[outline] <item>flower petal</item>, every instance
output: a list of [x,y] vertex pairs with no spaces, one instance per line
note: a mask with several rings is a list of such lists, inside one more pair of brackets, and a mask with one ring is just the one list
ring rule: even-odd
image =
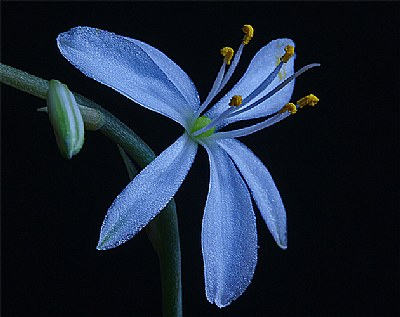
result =
[[168,78],[175,86],[179,90],[186,100],[188,104],[192,107],[194,111],[197,110],[200,105],[199,95],[195,86],[193,82],[187,74],[173,61],[169,58],[163,53],[157,49],[148,44],[132,38],[124,37],[128,40],[131,41],[143,49],[157,65],[165,74]]
[[223,307],[228,305],[242,294],[251,282],[257,261],[257,238],[255,217],[252,206],[250,195],[246,186],[235,166],[224,150],[214,143],[204,145],[208,153],[210,162],[210,186],[203,218],[202,237],[202,245],[204,264],[205,283],[207,299],[218,306]]
[[58,36],[56,41],[63,56],[86,75],[110,87],[143,106],[166,116],[176,121],[185,127],[187,121],[192,117],[195,110],[200,105],[194,103],[198,96],[188,76],[182,75],[183,71],[178,67],[166,56],[147,45],[139,44],[134,40],[105,31],[88,27],[76,27]]
[[267,169],[258,157],[242,143],[234,139],[222,139],[216,141],[229,155],[233,160],[244,178],[260,211],[262,216],[266,223],[277,244],[283,249],[287,249],[287,234],[286,213],[280,195],[270,174]]
[[96,249],[103,250],[113,248],[125,242],[130,239],[139,231],[165,207],[179,188],[187,174],[193,162],[197,149],[197,143],[193,142],[185,133],[173,144],[164,151],[127,185],[127,186],[116,198],[108,211],[102,226],[98,245]]
[[[221,114],[228,106],[229,102],[233,95],[241,95],[244,99],[260,85],[276,67],[285,52],[284,47],[288,45],[294,46],[293,40],[288,39],[278,39],[271,42],[259,50],[252,60],[246,72],[236,85],[212,108],[207,112],[206,117],[214,118]],[[256,118],[267,116],[281,109],[283,105],[289,102],[291,96],[294,88],[294,80],[266,101],[254,108],[237,116],[226,119],[222,126],[226,125],[229,123],[247,119]],[[294,56],[288,62],[284,64],[278,76],[276,77],[265,91],[252,101],[255,102],[271,90],[286,78],[293,74],[294,70]]]

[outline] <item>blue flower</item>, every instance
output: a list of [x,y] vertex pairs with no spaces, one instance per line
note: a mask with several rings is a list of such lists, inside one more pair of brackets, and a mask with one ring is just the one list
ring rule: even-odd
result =
[[[287,247],[286,224],[286,214],[280,195],[268,170],[252,151],[236,139],[265,128],[287,117],[301,107],[314,104],[319,100],[312,94],[298,101],[296,105],[289,102],[294,86],[294,77],[319,64],[311,64],[294,73],[294,43],[289,39],[274,40],[259,50],[251,62],[245,74],[229,92],[206,112],[207,107],[230,79],[245,46],[253,36],[253,28],[248,24],[242,28],[245,35],[236,55],[230,47],[222,48],[223,63],[207,99],[201,105],[195,85],[184,71],[159,50],[143,42],[98,29],[86,27],[77,27],[59,35],[57,41],[61,53],[76,67],[86,75],[114,89],[142,106],[168,117],[179,123],[185,129],[184,134],[180,137],[135,177],[117,197],[109,209],[103,223],[97,248],[102,250],[116,247],[130,239],[161,211],[177,192],[193,163],[199,144],[207,150],[210,166],[210,178],[209,189],[203,217],[202,238],[206,295],[208,300],[220,307],[226,306],[239,297],[251,282],[257,261],[257,242],[256,221],[251,199],[251,195],[277,244],[283,249]],[[264,117],[261,122],[240,129],[226,130],[226,126],[234,122]]]

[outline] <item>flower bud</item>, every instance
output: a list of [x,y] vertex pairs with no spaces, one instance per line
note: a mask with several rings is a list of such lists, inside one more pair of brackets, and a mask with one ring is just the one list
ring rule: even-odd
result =
[[83,145],[84,139],[84,124],[82,116],[77,103],[73,95],[66,85],[63,84],[57,80],[49,80],[49,89],[47,95],[47,109],[50,121],[53,128],[57,144],[62,155],[69,159],[80,151]]

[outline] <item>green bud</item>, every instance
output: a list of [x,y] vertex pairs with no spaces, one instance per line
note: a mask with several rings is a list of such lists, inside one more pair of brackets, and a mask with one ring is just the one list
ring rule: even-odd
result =
[[77,103],[73,95],[66,85],[63,84],[57,80],[49,80],[49,89],[47,95],[47,109],[50,121],[53,128],[57,144],[62,155],[69,159],[80,151],[83,145],[84,139],[84,124],[82,116]]

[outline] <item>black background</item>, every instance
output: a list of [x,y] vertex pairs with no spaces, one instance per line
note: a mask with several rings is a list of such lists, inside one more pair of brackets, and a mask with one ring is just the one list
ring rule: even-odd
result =
[[[2,3],[1,61],[46,79],[56,78],[67,84],[71,89],[99,103],[129,125],[159,154],[183,132],[179,125],[168,119],[133,104],[130,100],[86,77],[67,62],[57,50],[55,39],[57,34],[77,25],[93,26],[142,40],[160,49],[185,70],[194,81],[202,99],[207,95],[221,62],[218,50],[227,45],[235,47],[242,37],[241,26],[248,22],[255,27],[255,37],[245,51],[234,79],[238,79],[257,50],[274,38],[289,37],[296,41],[296,68],[319,61],[322,65],[297,79],[293,100],[309,93],[315,93],[322,102],[314,109],[309,108],[270,128],[242,139],[265,163],[275,180],[287,209],[289,246],[284,252],[275,245],[257,210],[259,241],[259,260],[253,281],[244,294],[227,308],[221,309],[208,303],[205,297],[200,240],[201,220],[208,187],[208,161],[202,149],[176,197],[182,246],[183,306],[185,316],[386,316],[399,314],[399,55],[399,3],[212,3],[104,3],[84,2],[56,3]],[[2,316],[149,316],[161,314],[161,294],[157,258],[144,231],[116,250],[101,252],[95,249],[101,224],[107,208],[129,180],[115,145],[99,133],[87,133],[82,152],[68,162],[59,155],[48,119],[35,109],[45,105],[44,101],[6,86],[2,84]]]

